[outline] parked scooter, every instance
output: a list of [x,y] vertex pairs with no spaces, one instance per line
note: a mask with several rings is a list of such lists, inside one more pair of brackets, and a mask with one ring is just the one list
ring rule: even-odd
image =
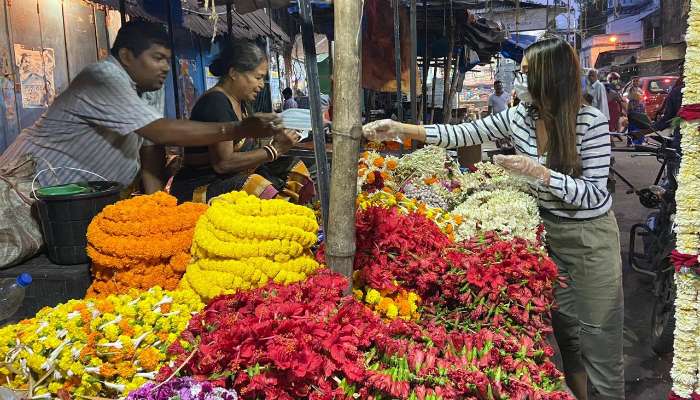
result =
[[651,340],[652,348],[658,355],[673,352],[673,333],[675,327],[674,308],[675,293],[674,270],[670,257],[671,253],[675,247],[676,237],[674,230],[674,219],[676,211],[675,194],[677,187],[676,179],[681,157],[677,150],[672,147],[672,139],[655,130],[652,123],[645,114],[630,112],[629,119],[650,133],[643,145],[638,145],[631,149],[612,149],[618,152],[635,152],[631,157],[648,156],[656,157],[661,165],[653,185],[638,190],[627,182],[631,189],[639,198],[640,203],[645,207],[654,210],[648,216],[645,222],[636,224],[631,227],[628,257],[629,265],[637,272],[649,276],[653,279],[653,292],[654,298],[651,316]]

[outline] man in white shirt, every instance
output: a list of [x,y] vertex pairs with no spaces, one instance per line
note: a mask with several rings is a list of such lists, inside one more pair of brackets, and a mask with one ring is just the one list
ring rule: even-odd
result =
[[500,80],[494,81],[494,93],[489,97],[488,106],[488,114],[497,114],[507,109],[510,98],[508,94],[504,92],[503,88],[503,84]]
[[610,118],[609,108],[608,107],[607,92],[604,84],[598,80],[598,71],[592,68],[588,73],[586,85],[586,93],[590,95],[592,100],[590,105],[600,110],[606,118]]

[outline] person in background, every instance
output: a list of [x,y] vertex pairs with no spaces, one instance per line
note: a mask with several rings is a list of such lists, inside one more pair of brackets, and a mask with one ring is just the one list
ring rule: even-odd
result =
[[296,101],[293,96],[293,93],[291,88],[288,87],[284,89],[282,93],[284,100],[283,106],[283,110],[298,108],[298,105]]
[[[641,89],[633,84],[629,91],[628,96],[627,114],[628,116],[633,113],[641,114],[645,114],[645,107],[642,100],[643,94]],[[628,118],[628,141],[628,146],[637,145],[641,145],[644,141],[644,137],[639,135],[642,130],[642,127],[638,126],[634,121]]]
[[[654,128],[658,131],[663,131],[669,129],[673,124],[673,120],[677,117],[682,105],[684,82],[684,66],[681,64],[679,78],[674,85],[665,99],[661,114],[659,118],[654,124]],[[673,131],[672,147],[681,153],[681,144],[680,146],[681,134],[680,127],[676,127]]]
[[522,104],[474,122],[458,125],[411,125],[388,120],[374,121],[363,128],[367,140],[381,141],[398,136],[447,148],[471,146],[506,137],[512,138],[517,154],[512,156],[494,155],[494,161],[506,169],[529,179],[532,191],[538,200],[541,215],[547,234],[546,244],[550,255],[568,284],[556,287],[557,310],[553,312],[554,332],[562,354],[566,382],[578,400],[587,400],[588,378],[605,399],[624,399],[623,329],[624,305],[619,230],[612,209],[612,197],[607,188],[611,151],[607,117],[594,107],[582,106],[579,60],[575,50],[563,39],[553,38],[536,42],[526,50],[514,84]]
[[620,131],[620,119],[626,116],[626,104],[620,92],[621,89],[620,76],[617,72],[611,72],[607,77],[606,92],[610,117],[609,118],[610,133],[615,133]]
[[510,100],[510,96],[504,92],[503,88],[503,84],[500,80],[494,81],[494,93],[489,97],[488,104],[488,115],[497,114],[507,109]]
[[606,118],[610,119],[610,113],[608,107],[608,102],[605,85],[598,80],[598,71],[592,68],[587,74],[586,93],[592,97],[591,106],[596,108],[601,111]]
[[[244,140],[226,141],[207,146],[185,147],[184,166],[175,176],[172,183],[171,192],[180,201],[208,202],[213,197],[236,190],[241,190],[264,199],[279,198],[299,200],[301,188],[307,189],[303,200],[307,200],[309,189],[313,190],[308,171],[302,162],[294,164],[294,159],[278,159],[298,143],[299,137],[294,131],[278,132],[269,144],[262,146],[254,140]],[[227,44],[209,68],[211,74],[219,78],[219,83],[198,99],[192,111],[191,119],[196,121],[215,122],[233,122],[242,120],[251,114],[249,107],[263,88],[268,68],[268,61],[264,50],[253,41],[237,40]]]

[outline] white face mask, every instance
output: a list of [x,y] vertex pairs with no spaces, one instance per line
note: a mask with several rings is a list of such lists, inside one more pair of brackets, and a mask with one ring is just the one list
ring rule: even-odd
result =
[[280,114],[285,128],[300,131],[301,141],[307,137],[312,129],[311,115],[310,110],[306,109],[292,108],[284,111]]
[[533,103],[532,97],[528,89],[527,74],[518,74],[515,79],[514,84],[514,89],[518,98],[519,98],[522,103],[529,104]]

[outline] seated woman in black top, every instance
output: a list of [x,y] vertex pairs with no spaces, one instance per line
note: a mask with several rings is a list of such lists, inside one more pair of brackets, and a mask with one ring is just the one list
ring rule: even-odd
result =
[[[288,159],[277,159],[290,150],[300,137],[293,131],[287,131],[274,137],[271,143],[262,147],[253,140],[246,139],[236,143],[229,141],[206,147],[185,147],[183,168],[176,174],[172,182],[171,193],[181,201],[193,201],[204,202],[221,194],[236,190],[242,190],[262,198],[287,198],[296,202],[307,202],[313,195],[313,184],[303,163]],[[255,42],[243,40],[229,43],[209,68],[212,74],[220,78],[219,83],[207,92],[196,102],[191,114],[191,120],[211,122],[239,121],[248,115],[247,102],[252,102],[263,88],[268,65],[265,53]]]

